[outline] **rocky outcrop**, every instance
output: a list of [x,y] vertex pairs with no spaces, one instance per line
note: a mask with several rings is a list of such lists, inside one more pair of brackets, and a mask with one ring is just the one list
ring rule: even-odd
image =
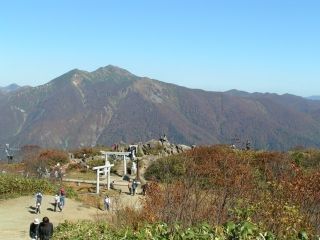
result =
[[166,156],[170,155],[177,154],[190,150],[192,147],[186,145],[180,144],[175,144],[171,143],[167,140],[163,141],[164,140],[157,140],[153,139],[143,144],[138,144],[138,154],[145,155],[157,155]]

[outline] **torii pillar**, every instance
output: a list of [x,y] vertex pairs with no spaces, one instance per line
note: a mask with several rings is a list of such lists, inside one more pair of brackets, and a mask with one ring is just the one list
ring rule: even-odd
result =
[[114,164],[110,164],[108,161],[105,166],[92,167],[94,168],[92,169],[97,171],[96,189],[96,193],[99,194],[100,186],[100,174],[103,173],[106,175],[107,175],[107,188],[109,191],[110,187],[110,171],[112,166],[114,166]]
[[[129,152],[112,152],[100,151],[101,153],[105,155],[105,164],[107,164],[108,160],[108,155],[124,156],[123,157],[123,165],[124,175],[128,174],[127,173],[127,167],[126,156],[127,156],[131,153]],[[105,175],[106,177],[106,172]]]

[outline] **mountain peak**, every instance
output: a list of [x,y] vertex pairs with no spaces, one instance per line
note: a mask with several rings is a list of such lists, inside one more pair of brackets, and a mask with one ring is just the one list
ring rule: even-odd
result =
[[98,68],[98,69],[91,73],[113,73],[123,75],[130,76],[134,76],[133,74],[126,70],[122,68],[112,65],[106,65],[108,66]]

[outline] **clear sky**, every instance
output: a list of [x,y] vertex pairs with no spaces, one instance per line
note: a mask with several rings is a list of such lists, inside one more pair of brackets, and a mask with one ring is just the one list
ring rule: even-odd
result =
[[36,86],[43,84],[74,68],[90,71],[111,64],[124,68],[139,76],[144,76],[188,87],[217,91],[236,89],[251,92],[259,92],[290,93],[302,96],[320,95],[320,1],[296,0],[141,0],[19,0],[2,0],[0,6],[0,87],[13,83]]

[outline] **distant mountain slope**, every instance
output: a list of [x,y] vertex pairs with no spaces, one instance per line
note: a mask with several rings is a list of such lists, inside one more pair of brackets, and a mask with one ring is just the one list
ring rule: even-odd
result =
[[1,91],[4,92],[11,92],[16,90],[20,88],[20,86],[16,84],[11,84],[5,87],[0,87],[0,93]]
[[309,96],[311,97],[307,97],[307,99],[314,100],[320,100],[320,96]]
[[0,109],[1,113],[0,124],[0,143],[10,143],[15,145],[36,144],[45,147],[71,148],[81,146],[88,146],[100,144],[107,145],[120,141],[131,142],[145,141],[165,133],[171,142],[190,144],[211,144],[222,143],[231,144],[234,138],[239,138],[243,141],[250,140],[254,148],[275,149],[283,150],[299,145],[312,147],[320,146],[320,103],[292,95],[282,95],[255,93],[251,94],[234,90],[226,92],[210,92],[199,90],[195,90],[146,78],[138,77],[123,69],[109,65],[92,72],[88,72],[75,69],[41,86],[24,88],[5,94],[0,95]]

